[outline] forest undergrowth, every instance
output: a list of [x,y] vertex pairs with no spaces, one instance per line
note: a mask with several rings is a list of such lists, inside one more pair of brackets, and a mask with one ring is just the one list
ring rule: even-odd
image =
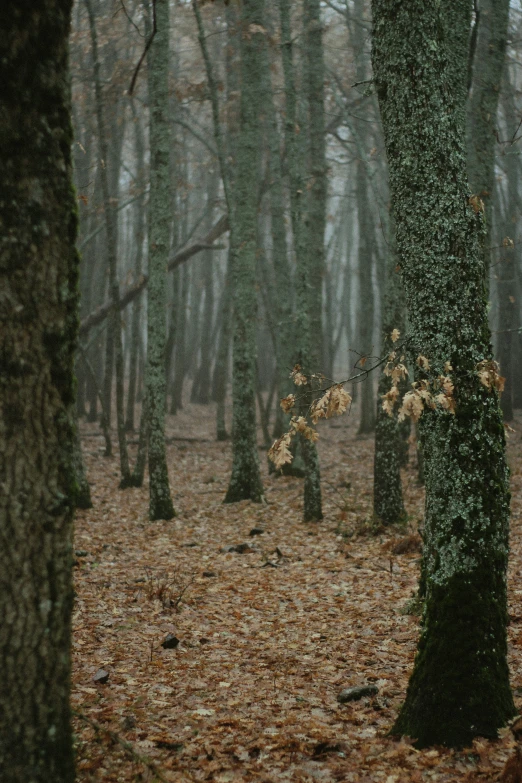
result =
[[[188,404],[176,417],[167,417],[168,461],[176,518],[169,522],[148,522],[148,488],[119,490],[118,457],[104,458],[101,434],[93,424],[83,424],[82,439],[95,508],[76,513],[73,703],[74,707],[78,781],[214,781],[221,783],[245,781],[382,781],[386,783],[433,781],[497,781],[515,745],[510,729],[502,730],[499,741],[478,740],[460,752],[435,747],[418,752],[407,739],[397,740],[386,736],[404,698],[416,646],[419,617],[404,612],[417,586],[420,558],[418,528],[422,525],[423,491],[418,482],[414,449],[403,475],[408,528],[375,532],[371,522],[373,437],[357,437],[357,415],[320,423],[320,452],[325,518],[320,524],[302,524],[302,481],[268,474],[265,451],[259,449],[267,504],[222,504],[231,470],[231,444],[214,441],[215,408]],[[512,476],[509,655],[515,703],[522,711],[522,423],[519,419],[507,444]],[[336,698],[344,688],[375,685],[379,693],[343,704]]]

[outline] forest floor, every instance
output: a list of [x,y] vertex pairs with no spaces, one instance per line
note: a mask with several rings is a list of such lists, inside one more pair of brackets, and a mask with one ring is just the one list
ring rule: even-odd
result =
[[[231,445],[214,441],[214,407],[190,405],[167,422],[169,471],[177,517],[169,522],[148,522],[148,488],[118,490],[118,458],[103,458],[103,441],[94,425],[83,425],[83,442],[95,508],[77,513],[75,585],[73,698],[79,781],[260,781],[381,781],[385,783],[432,781],[496,781],[515,745],[508,728],[497,741],[476,740],[471,747],[458,752],[436,747],[418,752],[408,740],[387,737],[405,693],[418,637],[418,617],[403,612],[416,588],[419,571],[418,528],[423,512],[423,491],[417,481],[414,453],[403,477],[409,519],[408,530],[370,534],[372,495],[373,437],[357,437],[355,414],[321,424],[319,445],[325,517],[321,524],[302,524],[302,480],[268,476],[265,453],[259,450],[268,504],[222,504],[231,467]],[[513,491],[511,536],[509,657],[516,704],[522,711],[522,419],[508,442]],[[341,705],[336,698],[344,687],[375,684],[379,694]],[[180,639],[176,648],[164,649],[161,645],[169,633]],[[101,668],[109,675],[106,683],[94,681]],[[244,543],[239,552],[224,550]],[[265,532],[250,536],[254,527]]]

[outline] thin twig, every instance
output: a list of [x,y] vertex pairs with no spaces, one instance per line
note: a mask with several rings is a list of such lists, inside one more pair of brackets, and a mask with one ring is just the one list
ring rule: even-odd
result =
[[123,9],[124,13],[128,20],[132,25],[141,37],[143,38],[144,36],[139,29],[129,14],[124,4],[123,0],[120,0],[121,8]]

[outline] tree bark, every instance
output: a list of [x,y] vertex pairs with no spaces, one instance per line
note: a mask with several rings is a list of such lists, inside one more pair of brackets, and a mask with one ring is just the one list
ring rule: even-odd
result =
[[[383,408],[383,398],[392,388],[391,377],[382,371],[379,381],[375,436],[374,471],[374,488],[373,492],[374,514],[377,521],[386,526],[404,523],[407,518],[404,505],[400,470],[404,452],[401,425],[398,421],[397,406],[392,417]],[[390,249],[387,278],[385,282],[382,323],[382,345],[381,352],[383,356],[395,351],[397,341],[392,340],[392,330],[397,329],[404,336],[406,325],[406,314],[405,299],[399,275],[396,269],[397,260],[395,252]],[[392,237],[392,249],[395,242]]]
[[490,232],[495,179],[495,153],[497,142],[495,134],[497,127],[497,113],[505,61],[509,16],[509,0],[480,0],[478,7],[478,29],[472,74],[471,87],[468,103],[468,170],[471,190],[483,200],[485,206],[486,232],[484,239],[485,260],[489,264],[490,256]]
[[22,7],[14,0],[5,0],[0,7],[0,60],[2,64],[2,87],[0,101],[0,466],[0,652],[0,764],[2,783],[74,783],[74,764],[69,704],[71,618],[73,595],[71,574],[73,505],[76,492],[73,454],[75,390],[73,371],[78,325],[78,257],[75,247],[77,231],[77,208],[72,184],[71,129],[68,80],[68,40],[72,2],[68,0],[37,0]]
[[[141,298],[137,297],[133,304],[130,334],[130,345],[129,374],[127,398],[126,421],[125,425],[126,431],[134,431],[134,425],[138,361],[140,334],[140,325],[142,309],[141,304]],[[144,198],[140,197],[136,202],[134,223],[136,252],[134,268],[135,279],[140,279],[142,272],[144,238],[145,230],[145,211]],[[134,100],[132,100],[132,110],[135,133],[135,145],[137,168],[137,187],[144,190],[145,147],[140,119],[137,112]]]
[[240,129],[237,156],[237,176],[234,199],[231,245],[232,249],[233,347],[233,427],[232,438],[233,456],[232,473],[224,502],[235,502],[246,499],[261,503],[264,493],[260,475],[256,431],[256,361],[255,318],[257,307],[256,281],[257,215],[261,146],[262,138],[258,115],[262,99],[262,85],[259,65],[265,32],[263,26],[264,0],[244,0],[242,5],[240,42],[241,58],[241,74]]
[[455,414],[441,407],[423,412],[420,425],[425,464],[426,492],[425,545],[426,603],[420,642],[405,701],[393,730],[414,737],[419,745],[469,746],[475,736],[493,737],[515,711],[509,684],[506,632],[507,619],[506,572],[508,549],[509,495],[503,425],[496,391],[481,384],[476,365],[492,358],[486,308],[485,270],[481,248],[484,220],[478,203],[471,201],[467,182],[465,134],[466,70],[471,10],[469,0],[446,0],[428,5],[422,0],[373,0],[373,69],[385,135],[398,254],[404,281],[415,354],[426,356],[430,366],[426,381],[449,373],[454,384]]
[[168,82],[169,66],[169,0],[155,0],[156,32],[148,53],[148,81],[150,112],[150,158],[149,233],[149,276],[148,287],[146,389],[148,428],[149,516],[151,521],[160,519],[169,520],[175,515],[170,492],[165,443],[165,401],[166,389],[165,366],[167,266],[170,242],[171,199],[170,184],[170,139]]

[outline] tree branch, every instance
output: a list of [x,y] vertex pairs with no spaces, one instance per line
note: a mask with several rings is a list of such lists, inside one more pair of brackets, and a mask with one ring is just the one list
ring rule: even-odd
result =
[[[228,215],[223,215],[205,237],[178,251],[168,262],[167,270],[172,271],[193,256],[204,249],[212,249],[213,243],[229,229]],[[89,330],[104,320],[109,315],[114,302],[106,302],[81,321],[79,331],[80,337],[85,337]],[[148,276],[144,274],[140,279],[121,294],[119,300],[119,310],[121,311],[144,290],[148,282]]]

